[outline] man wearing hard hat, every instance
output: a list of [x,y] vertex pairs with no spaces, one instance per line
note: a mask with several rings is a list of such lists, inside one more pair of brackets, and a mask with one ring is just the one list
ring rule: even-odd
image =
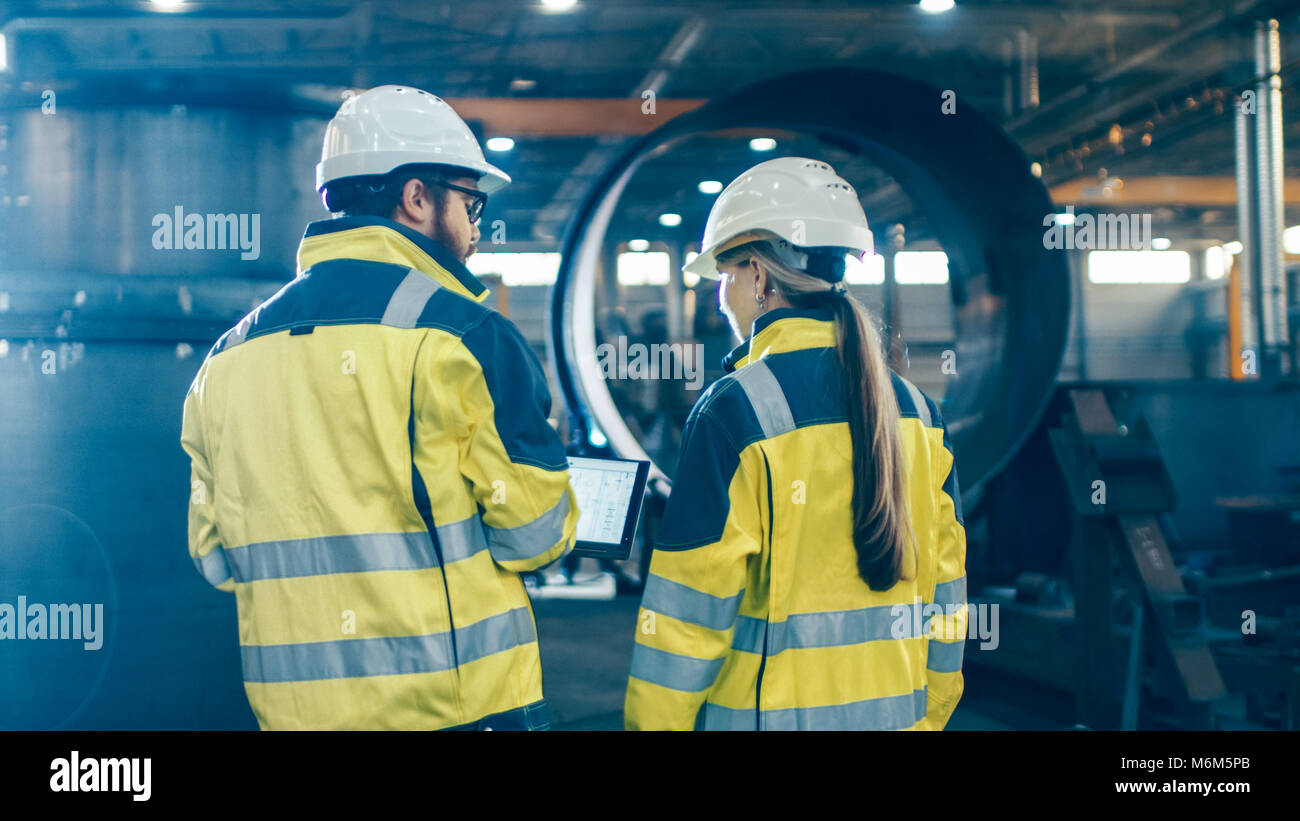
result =
[[541,729],[548,727],[534,619],[520,573],[553,563],[573,546],[578,515],[561,440],[548,422],[550,396],[540,363],[514,325],[481,303],[487,290],[464,265],[480,235],[477,224],[488,196],[511,180],[487,161],[470,129],[443,100],[412,87],[382,86],[347,99],[328,126],[316,182],[332,218],[309,224],[298,251],[298,276],[219,339],[205,359],[185,400],[182,445],[193,460],[188,549],[199,571],[213,585],[236,594],[244,681],[251,707],[262,728]]

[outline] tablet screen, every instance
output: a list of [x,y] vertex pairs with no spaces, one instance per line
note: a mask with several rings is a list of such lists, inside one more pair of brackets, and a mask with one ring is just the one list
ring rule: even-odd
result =
[[635,461],[612,460],[569,457],[570,481],[576,495],[581,513],[577,528],[577,540],[617,545],[621,542],[627,519],[638,466]]

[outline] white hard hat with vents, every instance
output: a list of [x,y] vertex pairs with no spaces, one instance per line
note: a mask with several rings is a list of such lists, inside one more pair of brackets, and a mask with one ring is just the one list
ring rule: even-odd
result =
[[744,172],[720,193],[708,217],[699,255],[682,269],[703,277],[718,278],[715,255],[754,240],[777,238],[800,250],[829,247],[849,249],[857,253],[870,252],[873,247],[872,234],[855,190],[825,162],[801,157],[786,157],[765,161]]
[[429,93],[407,86],[385,85],[368,90],[346,99],[326,128],[321,161],[316,167],[316,187],[319,192],[329,183],[351,177],[383,175],[405,164],[436,164],[461,168],[479,176],[478,190],[491,194],[511,182],[509,175],[485,161],[481,147],[469,127],[445,101]]

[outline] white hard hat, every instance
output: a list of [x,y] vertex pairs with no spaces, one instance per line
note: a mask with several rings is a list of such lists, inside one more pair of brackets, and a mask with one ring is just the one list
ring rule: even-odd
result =
[[414,163],[446,165],[466,169],[480,176],[478,188],[489,195],[510,183],[510,176],[486,162],[480,145],[468,126],[446,102],[436,96],[408,86],[385,85],[371,89],[346,99],[326,128],[321,161],[316,167],[316,187],[319,192],[329,183],[343,178],[385,174],[403,165]]
[[700,254],[682,268],[703,277],[718,278],[715,254],[751,241],[775,237],[801,249],[824,247],[848,248],[861,254],[873,249],[872,234],[855,190],[825,162],[801,157],[786,157],[765,161],[744,172],[720,193],[709,215],[703,236]]

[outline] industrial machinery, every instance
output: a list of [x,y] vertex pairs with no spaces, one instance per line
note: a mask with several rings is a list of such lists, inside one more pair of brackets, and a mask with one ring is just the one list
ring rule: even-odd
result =
[[[1296,391],[1283,384],[1160,383],[1123,390],[1119,401],[1132,429],[1116,421],[1103,385],[1055,386],[1069,313],[1069,279],[1064,255],[1046,250],[1040,227],[1052,204],[1014,141],[975,111],[943,114],[941,90],[887,73],[837,70],[802,73],[759,83],[676,119],[641,140],[616,160],[587,195],[567,235],[550,318],[552,361],[570,411],[575,447],[601,446],[629,458],[647,458],[647,439],[663,439],[596,364],[596,343],[627,332],[605,250],[621,197],[642,168],[702,133],[759,134],[771,129],[813,136],[831,149],[867,158],[899,184],[948,256],[956,372],[942,376],[933,361],[894,358],[891,364],[937,398],[954,438],[967,518],[972,605],[1001,609],[1001,641],[972,643],[966,657],[972,668],[1003,671],[1072,695],[1074,708],[1065,723],[1088,727],[1213,727],[1225,696],[1251,689],[1245,710],[1256,725],[1293,725],[1297,674],[1294,625],[1283,616],[1281,601],[1300,601],[1293,554],[1276,541],[1300,547],[1296,465],[1300,466]],[[1242,635],[1222,612],[1207,620],[1211,592],[1243,584],[1250,579],[1270,642]],[[1274,527],[1267,556],[1241,527],[1249,508]],[[1241,419],[1243,436],[1230,444],[1194,423],[1197,402],[1224,414],[1198,418],[1215,430]],[[885,283],[884,319],[891,342],[910,336]],[[661,446],[654,452],[661,496],[669,489],[674,455]],[[1213,555],[1218,566],[1248,566],[1239,581],[1198,564]],[[877,248],[890,255],[894,230],[876,224]],[[1090,500],[1097,480],[1109,484],[1109,502],[1099,507]],[[1207,458],[1219,468],[1214,482],[1205,477]],[[1177,540],[1179,531],[1199,534],[1192,545]],[[1229,490],[1268,497],[1221,498]],[[1267,679],[1240,673],[1246,669],[1273,672]],[[1184,481],[1182,506],[1171,473]],[[1266,433],[1272,448],[1252,439]]]
[[[1146,653],[1204,612],[1202,638],[1229,694],[1252,691],[1248,717],[1262,725],[1293,722],[1278,694],[1296,693],[1293,594],[1300,577],[1283,546],[1297,544],[1292,496],[1300,489],[1300,394],[1284,385],[1199,383],[1102,386],[1115,422],[1141,431],[1139,453],[1103,448],[1097,468],[1161,462],[1177,493],[1139,511],[1155,519],[1182,584],[1123,598],[1136,576],[1118,572],[1084,591],[1072,570],[1071,498],[1052,449],[1050,429],[1072,429],[1072,452],[1084,459],[1097,430],[1069,427],[1070,390],[1097,391],[1097,384],[1057,385],[1070,315],[1070,270],[1065,256],[1044,246],[1042,225],[1055,206],[1017,143],[978,110],[923,82],[882,71],[833,69],[771,78],[671,120],[618,156],[582,200],[566,232],[546,330],[573,448],[654,460],[657,479],[641,532],[643,560],[674,471],[675,434],[692,395],[604,378],[596,346],[630,334],[608,251],[622,196],[684,144],[776,133],[855,172],[872,220],[887,191],[901,192],[909,209],[873,224],[886,273],[877,290],[896,367],[939,401],[955,443],[967,518],[971,601],[1002,607],[1000,647],[967,652],[970,680],[993,668],[1073,693],[1079,637],[1116,653],[1112,671],[1137,670],[1137,683],[1091,678],[1090,726],[1120,726],[1125,693],[1148,694],[1132,723],[1144,727],[1168,682],[1127,661],[1130,652]],[[0,578],[31,602],[102,604],[98,649],[50,641],[8,665],[0,655],[0,726],[20,728],[253,728],[241,685],[234,603],[196,575],[184,549],[189,472],[179,441],[181,402],[206,349],[217,336],[293,274],[293,247],[305,223],[322,216],[309,179],[320,134],[333,105],[286,103],[272,113],[239,109],[236,91],[198,90],[187,103],[167,89],[123,89],[109,95],[89,89],[50,118],[35,104],[0,111],[9,173],[1,183],[15,204],[0,227],[0,499]],[[704,290],[674,276],[640,317],[646,338],[703,343],[712,372],[728,341]],[[179,215],[256,211],[257,253],[249,247],[166,249],[154,244],[160,214],[175,220]],[[915,305],[895,287],[892,261],[904,217],[910,236],[946,253],[948,277],[941,304]],[[1125,631],[1139,613],[1162,631],[1134,651]],[[1256,610],[1256,633],[1242,639],[1241,611]],[[939,331],[920,332],[930,315],[942,315]],[[511,295],[516,315],[523,320],[523,294]],[[283,168],[301,169],[300,181],[285,180]],[[638,417],[635,407],[672,410]]]
[[1069,273],[1065,257],[1046,249],[1042,240],[1043,217],[1054,213],[1051,201],[1016,142],[977,109],[959,104],[948,114],[943,89],[886,71],[832,69],[786,75],[751,86],[677,118],[642,139],[613,163],[582,203],[565,238],[561,266],[551,304],[552,362],[566,401],[579,426],[598,429],[614,451],[630,458],[647,458],[612,398],[595,356],[597,331],[615,331],[596,327],[598,271],[606,231],[620,196],[643,163],[696,135],[714,132],[766,133],[771,130],[811,135],[829,147],[865,157],[895,180],[928,219],[935,239],[947,254],[955,341],[955,372],[928,371],[909,374],[925,390],[943,397],[942,411],[961,457],[964,493],[973,494],[1012,455],[1042,412],[1060,363],[1069,315]]
[[1070,696],[1058,720],[1100,729],[1294,727],[1300,657],[1295,644],[1294,607],[1300,594],[1300,386],[1292,382],[1157,381],[1059,383],[1041,421],[1014,459],[990,482],[973,527],[968,566],[975,604],[1000,608],[1001,641],[996,651],[969,653],[970,663]]

